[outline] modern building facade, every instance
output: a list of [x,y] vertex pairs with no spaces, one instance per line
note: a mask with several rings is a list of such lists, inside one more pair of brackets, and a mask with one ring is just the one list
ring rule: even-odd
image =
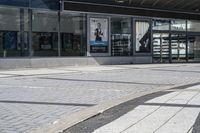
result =
[[0,7],[0,67],[4,68],[20,67],[40,67],[66,65],[81,65],[104,64],[118,64],[141,63],[157,63],[200,62],[200,2],[197,0],[186,0],[182,1],[172,0],[168,1],[158,0],[103,0],[96,1],[92,0],[5,0],[0,0]]

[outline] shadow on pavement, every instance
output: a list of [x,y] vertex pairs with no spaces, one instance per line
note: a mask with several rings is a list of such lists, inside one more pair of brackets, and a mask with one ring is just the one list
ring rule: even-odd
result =
[[148,85],[163,86],[169,86],[170,85],[171,86],[175,84],[165,84],[151,83],[146,83],[132,82],[117,81],[100,80],[89,80],[75,79],[70,79],[56,78],[46,78],[42,77],[41,79],[56,80],[72,81],[75,82],[94,82],[105,83],[109,83],[124,84],[133,84],[144,85]]

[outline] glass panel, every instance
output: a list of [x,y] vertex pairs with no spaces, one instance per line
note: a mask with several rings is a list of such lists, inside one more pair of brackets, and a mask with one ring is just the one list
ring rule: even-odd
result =
[[43,12],[33,11],[32,19],[33,21],[32,30],[33,28],[32,39],[32,46],[33,52],[32,50],[34,56],[58,56],[58,16],[57,12]]
[[43,8],[48,9],[59,10],[60,6],[60,4],[59,0],[31,0],[31,7],[36,8]]
[[151,51],[151,30],[149,22],[143,21],[137,21],[136,24],[136,52],[139,53],[150,53]]
[[164,63],[169,62],[169,34],[163,33],[154,33],[153,36],[153,52],[154,62],[157,63]]
[[170,26],[170,21],[168,20],[153,20],[153,30],[169,30]]
[[29,6],[29,0],[0,0],[0,5],[5,5],[14,6],[27,7]]
[[174,31],[186,31],[186,20],[171,20],[171,30]]
[[112,52],[112,56],[130,56],[132,54],[131,49],[131,19],[129,18],[112,18],[111,21],[111,36]]
[[3,57],[7,57],[11,56],[12,57],[19,56],[23,56],[28,55],[27,50],[28,52],[28,38],[27,34],[28,26],[28,15],[27,11],[23,10],[24,9],[4,8],[0,8],[0,56]]
[[186,60],[186,35],[182,34],[172,34],[171,37],[171,48],[172,46],[171,50],[172,56],[172,61],[175,62],[185,62]]
[[189,36],[188,39],[188,55],[189,61],[200,61],[200,36]]
[[62,42],[61,49],[61,55],[64,56],[85,56],[86,54],[87,43],[86,42],[86,16],[83,14],[68,14],[62,13],[61,16],[61,44]]
[[196,32],[200,32],[200,21],[192,21],[190,20],[186,23],[188,23],[188,31]]

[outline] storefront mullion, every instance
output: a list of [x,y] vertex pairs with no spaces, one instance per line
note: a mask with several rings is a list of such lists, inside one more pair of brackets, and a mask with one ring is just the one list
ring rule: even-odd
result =
[[188,47],[188,21],[186,19],[186,61],[188,64],[189,60]]
[[29,19],[28,24],[28,45],[29,57],[32,57],[33,56],[32,43],[32,10],[30,9],[28,9],[28,21]]

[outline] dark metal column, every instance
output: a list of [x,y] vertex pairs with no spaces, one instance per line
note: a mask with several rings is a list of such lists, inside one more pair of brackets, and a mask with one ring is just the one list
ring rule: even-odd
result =
[[25,55],[24,50],[25,47],[24,38],[25,40],[24,35],[24,23],[25,25],[24,20],[24,9],[20,9],[20,55],[23,56]]
[[172,63],[172,51],[171,38],[172,34],[171,29],[171,19],[169,22],[169,32],[170,30],[169,39],[169,62]]
[[62,6],[63,2],[61,0],[59,1],[60,7],[60,8],[58,12],[58,55],[60,58],[61,54],[61,32],[60,34],[61,28],[61,16]]
[[28,25],[29,29],[28,37],[29,43],[28,42],[29,46],[29,57],[32,57],[33,56],[32,47],[32,10],[30,9],[28,9],[28,17],[29,21]]
[[186,62],[189,62],[189,56],[188,53],[189,55],[188,50],[188,21],[186,19]]

